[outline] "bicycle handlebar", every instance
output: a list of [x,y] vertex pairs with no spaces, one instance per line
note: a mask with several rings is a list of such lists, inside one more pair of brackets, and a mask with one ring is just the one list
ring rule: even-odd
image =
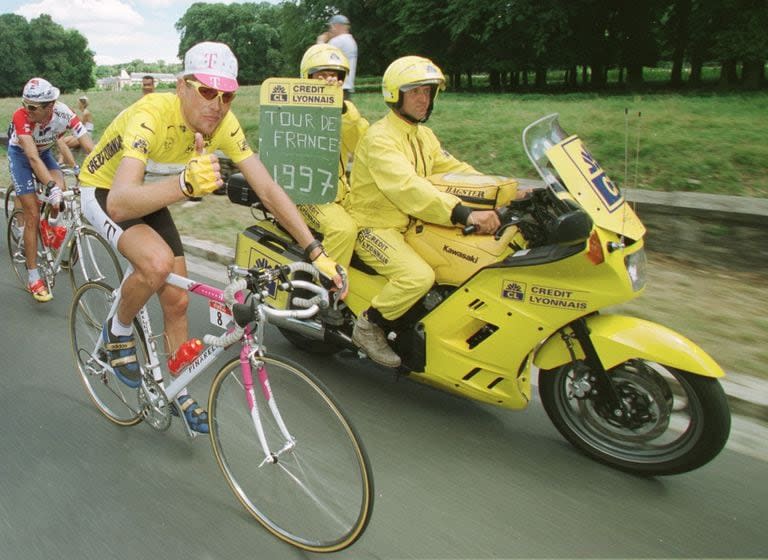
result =
[[[245,269],[232,264],[228,268],[232,280],[224,289],[224,302],[232,311],[236,326],[230,331],[219,336],[207,334],[202,338],[206,344],[225,347],[237,342],[242,337],[245,326],[255,320],[276,317],[307,319],[315,315],[321,309],[329,306],[329,292],[321,286],[310,281],[290,279],[291,274],[299,271],[311,274],[314,280],[319,279],[319,272],[310,263],[294,262],[289,265],[268,269]],[[297,288],[315,293],[312,298],[294,298],[293,303],[303,309],[275,309],[268,306],[264,301],[268,294],[265,287],[277,281],[277,288],[286,292]],[[239,291],[250,290],[253,296],[250,303],[238,303],[235,296]]]

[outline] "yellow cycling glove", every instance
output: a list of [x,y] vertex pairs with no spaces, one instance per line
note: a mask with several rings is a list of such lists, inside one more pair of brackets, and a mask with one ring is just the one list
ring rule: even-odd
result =
[[207,195],[219,188],[223,183],[220,175],[217,157],[206,154],[199,154],[188,162],[179,177],[180,190],[188,197],[199,197]]
[[312,262],[312,264],[320,273],[322,275],[331,280],[336,287],[344,290],[340,297],[342,299],[346,296],[347,288],[341,274],[337,269],[337,266],[343,273],[344,277],[346,277],[346,273],[343,268],[331,259],[322,251]]

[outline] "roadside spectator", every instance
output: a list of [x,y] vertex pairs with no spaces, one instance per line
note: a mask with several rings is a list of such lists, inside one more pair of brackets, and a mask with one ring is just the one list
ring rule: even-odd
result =
[[153,76],[149,75],[145,75],[142,79],[142,95],[146,95],[155,92],[155,80]]
[[[75,162],[70,150],[80,148],[80,142],[74,135],[66,135],[59,140],[58,145],[60,153],[59,164],[64,163],[74,168]],[[94,125],[93,116],[91,112],[88,108],[89,101],[87,96],[83,95],[78,98],[79,108],[79,118],[89,135],[93,138]],[[62,145],[63,143],[69,150],[69,155]]]
[[343,88],[344,94],[344,99],[349,99],[350,94],[354,92],[354,86],[358,56],[358,46],[350,31],[350,21],[345,15],[337,14],[330,18],[327,43],[340,49],[344,54],[349,62],[349,72],[344,80]]

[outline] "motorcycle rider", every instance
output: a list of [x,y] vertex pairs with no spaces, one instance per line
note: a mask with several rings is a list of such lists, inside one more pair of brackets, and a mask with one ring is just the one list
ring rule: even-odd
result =
[[[328,256],[346,269],[349,265],[354,249],[358,227],[343,206],[350,190],[347,172],[350,158],[359,140],[369,126],[368,121],[362,117],[353,103],[347,100],[343,102],[341,125],[341,145],[338,172],[339,177],[337,194],[334,202],[314,205],[312,204],[298,205],[299,210],[309,226],[323,235],[323,245]],[[340,49],[328,44],[317,44],[310,47],[303,56],[300,66],[300,77],[322,79],[331,84],[342,86],[344,80],[349,71],[349,62]]]
[[385,331],[432,287],[436,275],[429,264],[406,243],[404,235],[412,218],[445,226],[474,224],[477,233],[492,234],[501,224],[494,210],[475,210],[463,205],[458,197],[438,190],[425,178],[433,174],[449,172],[478,173],[472,166],[455,158],[443,149],[433,131],[424,125],[431,114],[438,91],[445,88],[445,78],[440,68],[429,59],[418,56],[404,56],[392,62],[382,77],[382,94],[391,111],[370,127],[358,145],[351,177],[351,189],[348,206],[349,213],[356,222],[366,226],[359,230],[355,249],[360,259],[388,280],[382,291],[372,299],[372,305],[358,318],[353,331],[353,340],[372,360],[389,367],[400,366],[400,358],[388,344]]

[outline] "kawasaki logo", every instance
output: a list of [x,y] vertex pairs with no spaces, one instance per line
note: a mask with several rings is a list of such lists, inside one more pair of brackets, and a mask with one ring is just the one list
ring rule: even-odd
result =
[[443,251],[447,253],[458,257],[465,260],[469,261],[473,263],[478,263],[478,257],[456,250],[444,244]]

